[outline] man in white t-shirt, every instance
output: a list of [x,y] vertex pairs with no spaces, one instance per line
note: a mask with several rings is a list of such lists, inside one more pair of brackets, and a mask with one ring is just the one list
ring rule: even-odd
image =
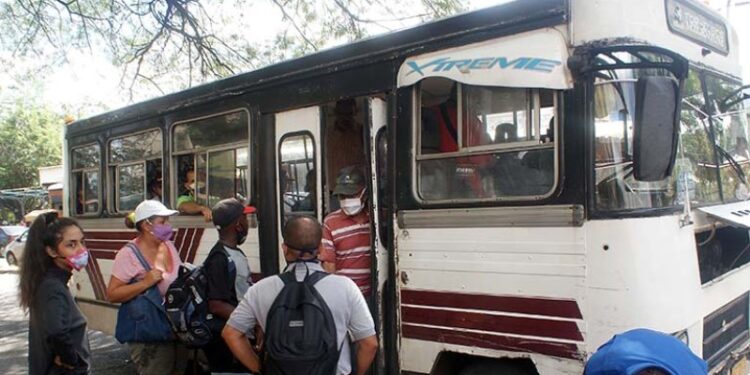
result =
[[[328,306],[335,324],[337,343],[341,349],[338,361],[336,375],[346,375],[350,374],[365,375],[374,359],[378,346],[373,320],[363,295],[353,281],[347,277],[336,275],[328,275],[316,283],[314,287]],[[276,298],[284,287],[284,282],[278,277],[267,277],[251,287],[230,317],[223,331],[222,335],[237,359],[253,372],[259,372],[261,368],[260,360],[247,340],[246,333],[252,330],[257,324],[265,331],[269,311]],[[297,216],[290,218],[283,230],[285,260],[289,263],[288,272],[294,272],[298,281],[302,281],[308,272],[325,272],[317,260],[317,249],[321,247],[322,228],[316,219],[306,216]],[[352,366],[349,341],[350,336],[356,344],[356,366]]]

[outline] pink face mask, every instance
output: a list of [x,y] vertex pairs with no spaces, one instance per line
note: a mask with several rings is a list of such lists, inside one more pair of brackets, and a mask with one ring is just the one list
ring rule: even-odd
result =
[[89,259],[89,254],[88,250],[83,246],[79,251],[69,257],[65,257],[67,264],[77,271],[79,271],[87,266]]

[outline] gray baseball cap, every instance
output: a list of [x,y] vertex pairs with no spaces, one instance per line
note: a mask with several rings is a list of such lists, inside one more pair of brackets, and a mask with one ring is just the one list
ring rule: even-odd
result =
[[359,168],[355,166],[350,166],[341,169],[336,179],[336,185],[333,192],[334,195],[353,195],[359,193],[366,185],[365,176]]

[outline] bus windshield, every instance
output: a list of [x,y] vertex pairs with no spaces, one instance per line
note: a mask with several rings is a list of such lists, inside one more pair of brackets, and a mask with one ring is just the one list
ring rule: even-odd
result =
[[680,126],[680,138],[672,176],[657,182],[642,182],[634,179],[632,171],[632,121],[636,78],[622,78],[624,74],[612,79],[599,77],[595,83],[595,203],[598,210],[608,211],[653,209],[682,205],[688,196],[694,206],[748,199],[747,177],[750,173],[750,152],[747,139],[748,123],[742,100],[736,100],[740,84],[707,73],[703,76],[692,68],[684,84]]
[[596,207],[600,210],[613,210],[669,207],[673,201],[674,192],[669,190],[668,181],[644,182],[635,180],[633,173],[633,122],[635,99],[635,84],[637,80],[638,70],[621,70],[607,78],[599,77],[595,83],[594,121],[595,139],[595,177]]
[[741,100],[735,100],[739,94],[740,84],[712,75],[706,75],[705,84],[711,112],[709,120],[713,129],[718,157],[721,188],[724,202],[728,202],[748,199],[747,176],[750,172],[750,152],[748,148],[748,123],[746,113]]

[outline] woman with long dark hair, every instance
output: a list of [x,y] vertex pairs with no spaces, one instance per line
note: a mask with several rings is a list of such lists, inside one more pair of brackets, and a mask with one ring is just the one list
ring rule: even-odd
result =
[[[107,296],[110,302],[122,303],[120,312],[131,309],[124,304],[157,289],[156,296],[161,303],[170,284],[177,278],[181,261],[178,252],[170,240],[174,229],[169,223],[169,217],[179,213],[165,207],[161,202],[153,200],[145,200],[137,206],[133,215],[125,219],[126,227],[132,225],[137,230],[138,236],[117,252],[112,269],[112,274],[107,290]],[[118,313],[118,326],[116,336],[120,341],[128,344],[131,358],[139,374],[159,374],[170,375],[183,373],[187,356],[187,350],[173,338],[149,339],[145,341],[132,337],[119,337],[121,324],[125,332],[126,322],[119,321],[121,317]],[[169,331],[168,324],[164,316],[164,324]],[[129,319],[126,313],[121,316]]]
[[20,304],[29,314],[29,375],[66,374],[89,374],[90,352],[85,319],[75,302],[67,286],[73,270],[79,271],[85,267],[88,261],[88,255],[82,230],[75,220],[68,218],[58,218],[55,211],[37,217],[29,231],[20,271]]

